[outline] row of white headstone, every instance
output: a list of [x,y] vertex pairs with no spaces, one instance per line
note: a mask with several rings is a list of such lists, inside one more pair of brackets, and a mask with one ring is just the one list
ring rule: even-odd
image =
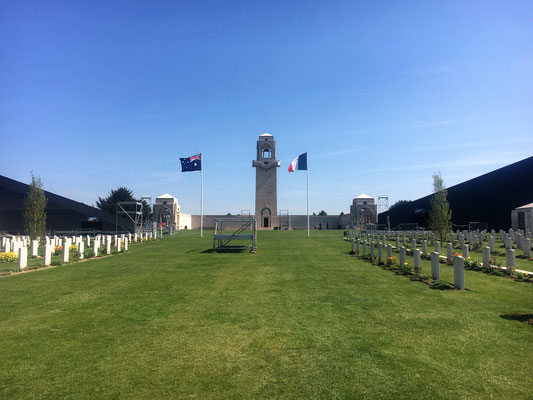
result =
[[[6,252],[12,252],[17,253],[20,247],[28,247],[31,241],[28,236],[17,236],[13,237],[3,236],[1,239],[1,249]],[[100,237],[103,244],[108,237],[113,238],[113,243],[116,243],[119,237],[123,243],[127,236],[129,242],[133,241],[136,242],[140,240],[157,239],[158,235],[156,230],[149,232],[130,234],[132,233],[117,235],[98,235],[94,237],[96,238]],[[55,247],[66,245],[78,244],[83,240],[83,236],[66,236],[62,237],[56,236],[44,236],[45,245],[51,245]],[[87,234],[86,239],[87,246],[90,246],[91,240],[91,236]]]
[[[465,259],[468,259],[469,250],[467,244],[463,244],[463,255],[453,255],[453,243],[447,242],[447,253],[446,260],[454,263],[454,285],[459,289],[464,290],[464,277]],[[375,248],[376,246],[374,241],[367,243],[366,239],[358,239],[352,238],[352,253],[356,250],[359,254],[362,245],[362,254],[367,254],[367,247],[369,247],[371,259],[375,259]],[[435,243],[435,251],[431,253],[431,267],[432,277],[435,281],[440,279],[440,244],[437,240]],[[416,248],[416,243],[413,238],[412,248],[413,252],[413,267],[415,274],[421,275],[421,254],[427,254],[427,248],[424,252]],[[506,273],[511,274],[516,267],[516,258],[514,249],[506,249]],[[385,246],[383,243],[378,242],[377,247],[377,259],[379,263],[383,263],[383,250],[386,246],[387,252],[387,258],[391,260],[393,252],[393,247],[390,243]],[[482,250],[484,268],[491,268],[490,248],[486,245]],[[406,259],[406,247],[402,245],[399,249],[400,258],[399,262],[401,266],[405,265]]]
[[[377,242],[381,240],[385,247],[387,239],[394,238],[396,242],[396,248],[400,248],[400,237],[402,242],[402,246],[407,247],[407,240],[411,241],[411,247],[415,248],[418,242],[421,241],[422,247],[422,253],[427,254],[428,238],[430,244],[436,247],[435,251],[439,252],[438,246],[438,242],[434,233],[430,231],[403,231],[399,232],[381,231],[376,231],[372,232],[356,232],[356,238],[363,238],[369,242],[373,241]],[[491,253],[495,253],[495,232],[493,229],[489,235],[486,231],[457,231],[454,235],[454,231],[450,231],[450,240],[452,247],[456,236],[457,241],[463,252],[464,258],[468,257],[469,249],[469,244],[474,249],[480,249],[483,245],[485,238],[487,238],[487,243]],[[508,235],[504,230],[500,231],[500,236],[502,241],[505,245],[506,249],[513,249],[512,242],[517,243],[517,248],[522,250],[525,257],[531,258],[531,231],[524,232],[520,231],[514,232],[511,228]]]
[[[69,262],[70,252],[70,248],[73,244],[77,246],[78,257],[83,260],[85,252],[85,246],[90,247],[92,242],[92,249],[95,257],[97,257],[100,247],[105,246],[104,254],[111,254],[111,246],[113,243],[118,252],[128,251],[128,244],[132,242],[151,240],[157,238],[157,232],[146,232],[144,233],[113,235],[98,235],[93,238],[87,234],[84,241],[83,236],[61,237],[56,236],[52,237],[46,236],[43,248],[43,260],[42,265],[47,266],[51,264],[51,258],[53,253],[57,250],[62,250],[62,262],[65,263]],[[2,246],[4,251],[18,254],[18,267],[20,271],[27,267],[28,253],[28,246],[31,242],[31,257],[38,257],[40,240],[30,240],[30,238],[25,236],[11,238],[7,237],[2,237]]]

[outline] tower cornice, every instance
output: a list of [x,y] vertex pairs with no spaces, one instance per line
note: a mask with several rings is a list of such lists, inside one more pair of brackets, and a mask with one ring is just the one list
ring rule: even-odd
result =
[[254,160],[252,162],[252,166],[254,167],[258,167],[266,170],[274,167],[280,167],[280,161],[276,160],[268,161],[266,162]]

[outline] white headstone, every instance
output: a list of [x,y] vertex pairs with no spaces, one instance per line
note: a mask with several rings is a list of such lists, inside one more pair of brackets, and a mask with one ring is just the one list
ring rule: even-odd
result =
[[453,246],[451,242],[447,243],[447,261],[451,262],[453,258]]
[[32,240],[31,244],[32,244],[31,250],[31,254],[33,257],[37,257],[38,256],[38,252],[39,242],[38,240]]
[[511,274],[514,269],[516,269],[516,265],[515,250],[513,249],[506,249],[506,272],[507,274]]
[[432,253],[431,254],[431,265],[432,277],[435,281],[440,279],[440,272],[439,257],[439,253],[435,252],[434,252]]
[[456,256],[454,259],[454,283],[455,287],[461,290],[465,290],[464,279],[464,258],[460,256]]
[[483,267],[486,268],[490,268],[490,248],[487,246],[486,246],[482,248]]
[[18,263],[19,271],[23,271],[22,270],[27,267],[27,247],[23,246],[19,248],[18,253]]
[[415,274],[420,275],[421,273],[421,253],[419,249],[414,249],[413,257],[414,259],[414,270]]
[[404,246],[403,246],[401,247],[400,248],[400,265],[403,267],[406,261],[406,250]]
[[529,238],[525,238],[524,241],[523,250],[524,256],[528,258],[528,259],[531,258],[531,239]]
[[489,248],[491,253],[495,252],[494,251],[494,236],[489,236],[488,241],[488,246]]
[[43,255],[43,266],[45,266],[50,265],[51,261],[52,245],[50,244],[44,246]]
[[64,263],[68,263],[69,261],[69,246],[65,245],[63,248],[63,253],[62,262]]
[[463,244],[462,247],[462,255],[464,259],[465,257],[465,259],[469,257],[469,246],[467,244]]

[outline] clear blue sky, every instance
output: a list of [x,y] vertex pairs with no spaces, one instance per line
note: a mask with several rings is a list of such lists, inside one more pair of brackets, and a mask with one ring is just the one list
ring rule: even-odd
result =
[[287,173],[289,161],[308,149],[311,172],[311,211],[348,212],[352,198],[364,192],[370,195],[389,194],[391,203],[401,199],[415,199],[432,192],[432,173],[440,170],[447,187],[533,155],[533,1],[455,1],[267,1],[191,2],[171,1],[2,1],[0,8],[0,174],[28,183],[31,170],[42,178],[45,189],[89,204],[119,185],[130,187],[136,194],[156,196],[168,192],[178,197],[184,212],[199,213],[200,173],[180,173],[179,158],[205,152],[205,213],[225,213],[254,208],[255,172],[251,165],[258,136],[266,131],[276,137],[281,166],[278,170],[278,207],[294,214],[305,213],[305,173]]

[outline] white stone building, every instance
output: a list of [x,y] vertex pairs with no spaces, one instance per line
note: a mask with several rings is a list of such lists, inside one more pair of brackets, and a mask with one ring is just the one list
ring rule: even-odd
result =
[[153,207],[153,220],[158,225],[163,223],[167,226],[180,230],[181,229],[191,229],[192,222],[191,221],[191,215],[183,213],[182,212],[177,198],[167,193],[157,197]]
[[377,205],[374,198],[364,193],[353,199],[353,203],[350,207],[350,212],[352,219],[352,223],[358,227],[362,227],[367,224],[377,224],[378,220]]
[[511,212],[511,217],[512,229],[515,230],[521,229],[525,232],[528,230],[533,232],[533,203],[529,203],[520,207],[518,207]]

